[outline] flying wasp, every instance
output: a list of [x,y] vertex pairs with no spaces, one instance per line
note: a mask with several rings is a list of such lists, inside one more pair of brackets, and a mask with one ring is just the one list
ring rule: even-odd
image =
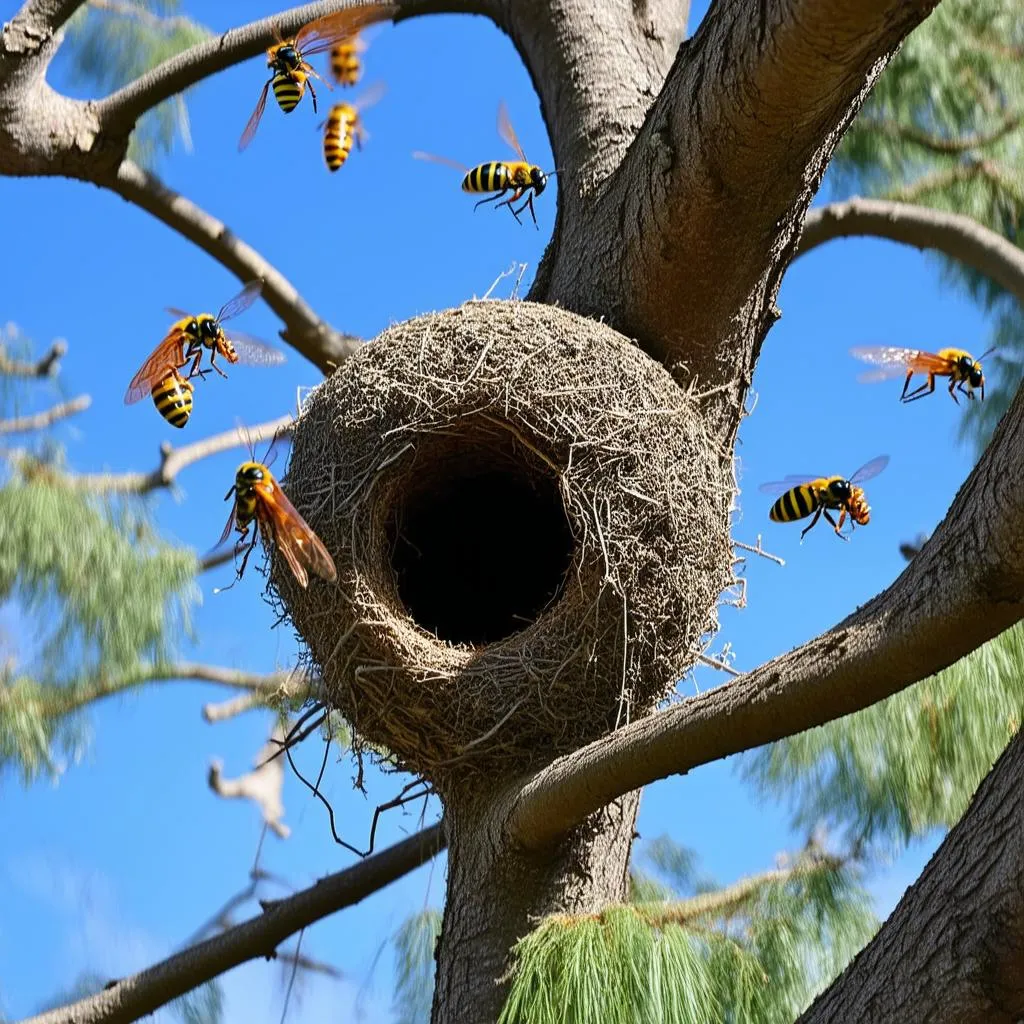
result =
[[361,55],[366,49],[366,42],[356,33],[341,39],[331,48],[329,58],[332,76],[337,84],[350,87],[357,84],[362,74],[362,64]]
[[[801,533],[801,541],[823,514],[838,536],[847,541],[840,531],[848,514],[852,524],[866,525],[870,518],[870,510],[862,488],[857,485],[878,475],[889,463],[889,455],[881,455],[864,465],[848,479],[841,476],[815,477],[809,474],[787,476],[784,480],[762,484],[759,489],[763,493],[781,495],[770,509],[769,518],[776,522],[790,522],[805,518],[814,513],[813,521]],[[838,524],[830,514],[830,510],[841,510]]]
[[[877,365],[879,369],[861,374],[857,379],[862,382],[878,381],[906,374],[900,400],[907,403],[934,393],[936,377],[949,377],[948,391],[951,398],[958,404],[956,390],[973,400],[975,389],[979,389],[983,401],[985,381],[981,363],[995,348],[990,348],[976,361],[965,349],[945,348],[936,353],[907,348],[886,346],[852,347],[850,354],[863,361]],[[926,380],[912,391],[908,391],[914,373],[926,373]]]
[[[484,204],[500,200],[511,191],[511,196],[497,203],[497,207],[507,206],[517,221],[521,223],[519,215],[528,208],[537,226],[533,200],[546,189],[548,176],[557,172],[545,172],[527,160],[510,121],[506,105],[502,100],[498,110],[498,132],[519,156],[519,161],[489,161],[472,168],[447,158],[419,151],[412,153],[415,158],[443,164],[464,172],[461,190],[474,194],[493,192],[497,194],[476,202],[474,209]],[[527,199],[517,210],[512,206],[525,195]]]
[[153,386],[151,393],[156,409],[164,419],[174,427],[184,428],[191,414],[193,406],[193,386],[188,380],[182,379],[175,369],[171,374]]
[[378,83],[353,102],[342,102],[333,106],[327,118],[320,126],[324,131],[323,153],[328,169],[333,172],[338,170],[347,160],[352,148],[353,141],[360,150],[367,136],[361,120],[361,113],[380,100],[386,88],[383,83]]
[[[250,555],[258,538],[262,536],[265,549],[273,546],[282,555],[301,586],[307,588],[310,571],[330,583],[337,581],[337,572],[333,560],[320,540],[293,506],[268,468],[273,459],[269,452],[264,462],[257,462],[251,452],[250,461],[243,462],[237,469],[234,483],[225,496],[226,501],[234,496],[231,513],[217,546],[225,542],[234,528],[239,534],[234,550],[236,556],[242,548],[246,549],[235,579],[241,579]],[[255,521],[256,527],[248,544],[249,531]]]
[[[251,365],[276,365],[284,362],[284,355],[264,342],[236,332],[229,338],[222,327],[223,323],[239,315],[251,306],[262,290],[262,280],[248,283],[242,291],[222,307],[216,316],[206,313],[196,316],[179,309],[169,308],[168,312],[180,318],[173,323],[166,335],[133,378],[125,395],[125,404],[133,404],[148,395],[152,396],[162,416],[176,426],[184,426],[168,417],[161,405],[175,389],[169,382],[188,383],[178,372],[191,361],[187,379],[197,376],[203,378],[213,369],[223,377],[228,376],[216,363],[216,356],[221,355],[230,363],[243,363]],[[183,392],[174,396],[189,406],[185,421],[191,411],[191,385],[189,385],[187,403]],[[210,351],[210,367],[205,370],[199,368],[205,349]]]
[[329,89],[332,85],[319,75],[308,61],[309,57],[328,50],[340,42],[354,36],[365,25],[391,17],[395,11],[391,5],[371,5],[347,9],[327,15],[303,26],[292,39],[282,39],[275,27],[276,43],[266,50],[267,66],[272,75],[264,85],[257,104],[241,136],[238,147],[240,152],[247,148],[255,135],[265,109],[268,93],[272,87],[279,106],[284,113],[290,113],[299,104],[308,86],[315,113],[317,109],[316,92],[311,81],[315,77]]

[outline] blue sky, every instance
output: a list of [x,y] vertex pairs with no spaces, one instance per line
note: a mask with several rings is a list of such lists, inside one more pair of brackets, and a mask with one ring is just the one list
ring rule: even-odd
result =
[[[485,208],[475,213],[456,172],[413,161],[409,152],[423,148],[468,163],[507,156],[494,128],[497,104],[504,97],[529,158],[553,166],[536,98],[510,42],[481,18],[434,17],[375,32],[365,82],[384,80],[389,93],[366,117],[370,143],[334,176],[322,164],[315,118],[306,103],[286,119],[271,104],[254,144],[240,157],[235,146],[265,78],[261,60],[250,61],[203,84],[191,97],[194,154],[175,153],[157,168],[165,181],[226,222],[293,281],[313,308],[340,329],[371,338],[390,322],[482,295],[511,264],[525,262],[531,279],[553,224],[554,188],[537,201],[540,231]],[[768,337],[754,383],[758,403],[741,431],[739,540],[753,543],[758,533],[786,567],[755,559],[748,566],[748,606],[723,610],[718,649],[728,642],[741,669],[749,669],[827,628],[890,582],[903,569],[897,543],[934,528],[969,469],[971,455],[954,441],[960,410],[942,395],[904,408],[897,401],[899,383],[861,386],[847,348],[858,343],[987,348],[987,327],[974,307],[941,284],[936,265],[916,252],[878,241],[835,241],[792,266],[778,301],[784,315]],[[245,881],[261,831],[252,805],[215,799],[204,783],[210,757],[221,757],[230,776],[248,769],[268,730],[265,716],[250,715],[211,727],[200,719],[201,705],[227,695],[213,687],[176,682],[100,706],[89,716],[95,738],[85,762],[70,768],[59,784],[22,789],[12,776],[0,781],[5,837],[0,849],[0,1010],[19,1019],[87,968],[114,977],[137,970],[182,942]],[[69,340],[61,387],[93,394],[93,407],[59,432],[76,469],[150,469],[165,438],[177,443],[295,409],[296,388],[317,384],[319,373],[292,350],[280,369],[243,368],[197,389],[195,413],[186,433],[172,432],[148,404],[122,405],[126,383],[168,326],[164,305],[215,310],[240,287],[219,265],[143,212],[98,188],[61,180],[0,180],[0,203],[19,258],[5,260],[0,321],[15,320],[41,349],[57,336]],[[645,838],[665,833],[697,850],[706,870],[724,881],[770,866],[777,851],[804,841],[788,829],[786,808],[767,804],[738,783],[732,763],[716,763],[646,790],[638,829]],[[441,899],[444,869],[442,860],[307,933],[303,950],[343,969],[343,982],[313,980],[290,1020],[347,1019],[356,1008],[370,1022],[388,1022],[392,967],[387,953],[370,974],[381,945],[409,912]],[[204,577],[197,646],[182,645],[181,657],[261,671],[291,664],[296,645],[263,602],[255,573],[224,595],[211,592],[231,580],[228,568]],[[822,525],[799,544],[799,527],[771,524],[757,483],[802,471],[848,474],[880,452],[892,455],[889,469],[868,487],[873,522],[844,545]],[[202,462],[183,473],[176,492],[152,499],[165,536],[204,552],[216,542],[229,510],[222,500],[241,455],[233,453]],[[331,839],[323,810],[290,778],[284,791],[291,839],[267,838],[261,864],[300,887],[353,862]],[[278,1020],[283,989],[277,969],[259,962],[228,975],[229,1020]],[[400,781],[371,775],[369,799],[353,791],[351,763],[332,764],[324,787],[348,836],[365,837],[375,803],[396,794]],[[916,846],[872,885],[884,913],[920,870],[934,844]],[[276,10],[269,2],[189,3],[189,13],[220,30]],[[275,340],[279,324],[259,303],[237,322],[240,330]],[[416,828],[415,815],[385,818],[382,845]],[[37,408],[52,403],[53,392],[40,385],[29,401]],[[66,88],[66,69],[59,59],[50,78]],[[2,0],[0,21],[18,6]],[[702,672],[702,687],[722,681]]]

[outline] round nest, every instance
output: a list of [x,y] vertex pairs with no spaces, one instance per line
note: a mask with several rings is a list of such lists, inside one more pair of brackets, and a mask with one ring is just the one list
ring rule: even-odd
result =
[[715,623],[716,600],[732,579],[728,524],[732,487],[727,464],[705,432],[697,401],[682,391],[663,368],[611,328],[555,308],[524,302],[487,301],[413,319],[385,330],[311,394],[295,431],[285,490],[336,559],[338,585],[313,579],[304,591],[277,557],[271,579],[323,680],[325,699],[341,709],[361,737],[390,751],[402,766],[435,779],[467,771],[491,774],[534,768],[648,711],[667,695]]

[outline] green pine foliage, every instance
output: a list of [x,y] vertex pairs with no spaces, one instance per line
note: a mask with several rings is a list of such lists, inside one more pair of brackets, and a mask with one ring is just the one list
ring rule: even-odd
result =
[[[178,12],[179,0],[94,0],[76,14],[69,24],[71,71],[77,80],[108,92],[120,87],[178,53],[209,38],[210,30]],[[132,136],[128,155],[141,162],[152,163],[158,155],[171,151],[176,140],[191,150],[191,138],[185,92],[162,104],[143,117]]]
[[397,967],[396,987],[393,1004],[396,1024],[429,1024],[434,982],[434,952],[437,939],[441,931],[442,915],[437,909],[426,908],[405,921],[393,938]]
[[872,847],[887,854],[936,827],[949,828],[960,819],[980,782],[1020,725],[1024,709],[1024,626],[1017,625],[939,674],[861,712],[763,748],[744,761],[745,774],[765,792],[793,804],[795,823],[804,826],[822,821],[845,832],[854,847]]

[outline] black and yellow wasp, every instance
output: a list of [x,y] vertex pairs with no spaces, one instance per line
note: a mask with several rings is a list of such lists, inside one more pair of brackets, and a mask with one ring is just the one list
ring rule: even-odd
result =
[[[874,382],[901,376],[905,377],[900,399],[904,404],[934,393],[936,376],[949,378],[948,393],[957,404],[956,390],[973,400],[975,388],[980,391],[981,400],[984,400],[985,379],[982,370],[982,361],[996,349],[992,347],[976,359],[966,350],[951,347],[941,349],[936,353],[914,349],[890,346],[852,347],[850,355],[882,368],[861,374],[857,379],[862,382]],[[912,391],[908,391],[913,376],[918,373],[926,374],[926,380]]]
[[378,83],[353,102],[342,102],[333,106],[327,118],[320,126],[324,131],[323,152],[327,168],[333,172],[338,170],[347,160],[354,142],[360,150],[367,137],[360,115],[371,106],[378,102],[385,92],[384,83]]
[[[876,476],[884,470],[889,461],[889,455],[881,455],[868,462],[850,477],[803,474],[790,475],[782,480],[762,484],[758,489],[763,493],[781,495],[770,509],[769,518],[776,522],[792,522],[814,514],[813,522],[801,532],[801,540],[823,515],[832,526],[836,534],[846,541],[841,529],[848,514],[852,524],[866,525],[870,518],[870,509],[862,488],[857,485]],[[830,514],[830,510],[840,510],[838,524]]]

